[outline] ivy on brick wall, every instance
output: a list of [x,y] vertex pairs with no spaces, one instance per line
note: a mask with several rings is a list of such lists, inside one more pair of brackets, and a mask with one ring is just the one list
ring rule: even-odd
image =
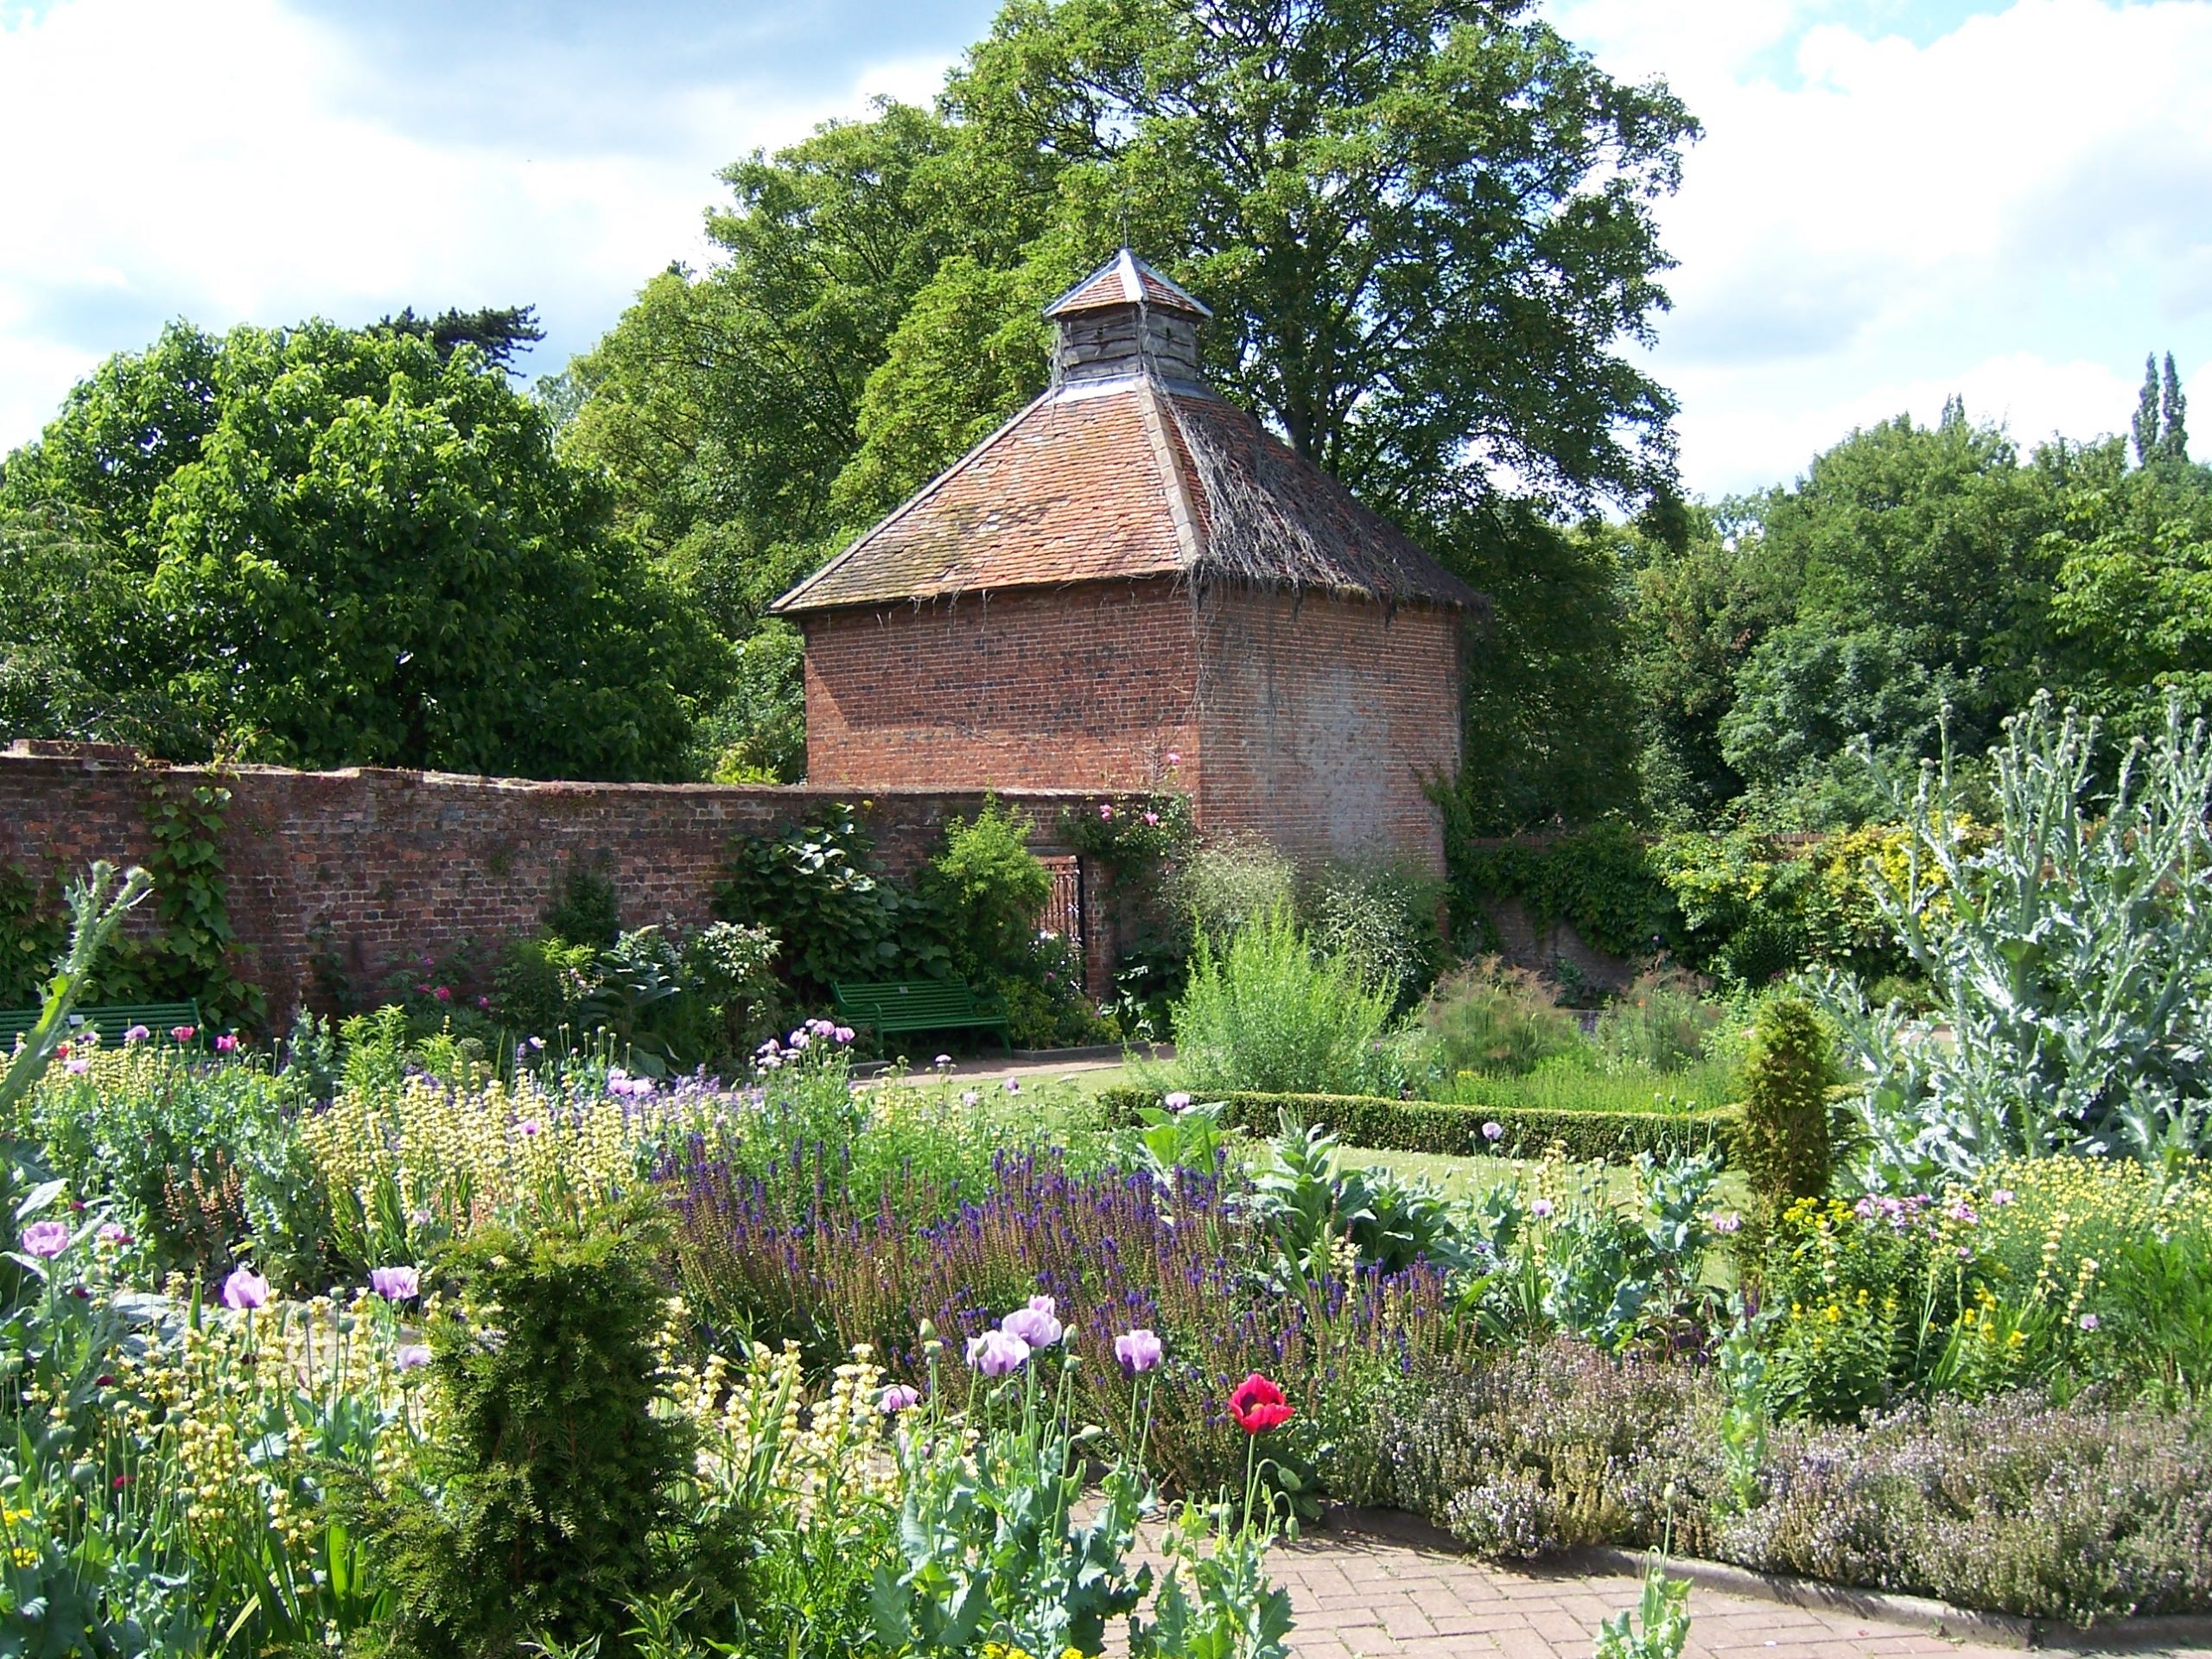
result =
[[39,1002],[66,938],[66,914],[55,891],[18,864],[0,867],[0,1006],[12,1008],[33,1006]]
[[196,999],[211,1025],[258,1020],[266,1015],[262,988],[237,977],[231,959],[236,935],[228,914],[228,880],[220,841],[232,797],[229,788],[211,781],[186,787],[157,778],[149,793],[145,813],[152,843],[146,867],[152,876],[161,931],[158,939],[135,954],[133,966],[145,992]]

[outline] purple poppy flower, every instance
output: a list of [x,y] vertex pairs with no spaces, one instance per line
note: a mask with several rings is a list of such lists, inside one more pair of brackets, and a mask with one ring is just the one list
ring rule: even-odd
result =
[[886,1388],[882,1392],[879,1402],[880,1409],[887,1414],[895,1414],[912,1408],[919,1403],[921,1396],[918,1389],[907,1384],[894,1384]]
[[1504,1131],[1502,1124],[1495,1121],[1488,1121],[1482,1125],[1481,1133],[1485,1141],[1494,1144],[1501,1141]]
[[149,1028],[142,1024],[134,1024],[126,1030],[124,1035],[124,1041],[127,1044],[147,1041],[150,1037],[151,1033]]
[[370,1276],[371,1287],[374,1293],[387,1301],[395,1303],[412,1300],[419,1294],[419,1271],[410,1265],[374,1268]]
[[71,1230],[67,1224],[54,1219],[31,1223],[23,1228],[21,1236],[22,1248],[29,1255],[43,1259],[50,1259],[58,1255],[67,1248],[71,1241]]
[[1163,1097],[1163,1107],[1171,1113],[1179,1113],[1188,1109],[1192,1104],[1192,1096],[1189,1092],[1179,1090],[1167,1093]]
[[1042,1295],[1031,1298],[1028,1306],[1008,1314],[1001,1322],[1001,1329],[1023,1341],[1032,1350],[1050,1348],[1060,1341],[1065,1330],[1057,1318],[1055,1299]]
[[226,1306],[234,1310],[258,1309],[266,1306],[270,1296],[270,1285],[265,1278],[252,1272],[250,1268],[242,1266],[233,1270],[225,1281],[220,1298]]
[[1149,1371],[1160,1363],[1164,1355],[1164,1346],[1160,1338],[1150,1329],[1139,1327],[1117,1336],[1114,1342],[1114,1352],[1125,1372],[1131,1375]]
[[1030,1345],[1017,1334],[995,1328],[970,1339],[967,1348],[968,1362],[988,1377],[1003,1377],[1024,1365],[1030,1357]]
[[394,1352],[394,1363],[397,1369],[403,1372],[428,1365],[432,1358],[428,1346],[410,1344],[399,1346]]

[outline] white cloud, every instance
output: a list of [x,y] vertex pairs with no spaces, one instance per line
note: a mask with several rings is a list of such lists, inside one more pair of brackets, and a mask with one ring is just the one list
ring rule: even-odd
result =
[[925,98],[943,76],[944,60],[906,59],[883,63],[830,98],[791,98],[764,81],[677,92],[657,111],[652,149],[537,155],[519,143],[448,143],[375,119],[369,67],[353,59],[345,36],[268,0],[65,0],[41,14],[0,22],[0,154],[16,158],[0,186],[0,452],[36,432],[69,385],[111,351],[145,344],[162,318],[183,315],[212,327],[321,314],[353,321],[404,306],[537,302],[559,344],[584,346],[643,280],[673,257],[702,258],[702,211],[719,193],[714,170],[753,148],[791,142],[824,118],[860,113],[874,92]]
[[1662,322],[1653,371],[1681,396],[1684,474],[1693,488],[1715,493],[1792,475],[1854,423],[1908,410],[1932,416],[1948,391],[1962,391],[1976,416],[2008,415],[2018,437],[2086,436],[2126,423],[2144,350],[2169,349],[2201,381],[2212,352],[2212,7],[2182,0],[2020,0],[1918,43],[1815,3],[1707,6],[1703,0],[1590,0],[1556,10],[1559,25],[1618,74],[1665,73],[1707,128],[1687,162],[1682,192],[1662,210],[1676,310]]

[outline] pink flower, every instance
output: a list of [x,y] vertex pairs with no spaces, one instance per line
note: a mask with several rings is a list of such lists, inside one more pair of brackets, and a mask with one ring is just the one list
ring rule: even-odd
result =
[[419,1294],[419,1272],[413,1266],[390,1266],[373,1268],[370,1276],[371,1288],[386,1301],[394,1303],[412,1300]]
[[1733,1211],[1714,1212],[1710,1219],[1712,1227],[1716,1233],[1725,1236],[1733,1235],[1740,1230],[1742,1221],[1740,1215]]
[[852,1027],[840,1026],[834,1027],[831,1034],[836,1041],[840,1044],[849,1044],[855,1039],[855,1033]]
[[226,1306],[234,1310],[258,1309],[266,1306],[270,1294],[270,1285],[265,1278],[254,1273],[247,1267],[242,1266],[233,1270],[225,1281],[221,1293],[221,1300]]
[[535,1137],[543,1132],[543,1125],[534,1118],[525,1118],[518,1126],[518,1132],[525,1137]]
[[148,1027],[139,1023],[128,1028],[124,1035],[124,1040],[126,1044],[146,1041],[151,1035]]
[[440,985],[435,988],[433,994],[436,1000],[442,1002],[447,1002],[452,1001],[453,992],[449,987]]
[[1171,1113],[1179,1113],[1188,1109],[1192,1104],[1192,1096],[1187,1091],[1176,1090],[1166,1093],[1163,1097],[1163,1107]]
[[125,1229],[118,1224],[109,1223],[100,1226],[96,1236],[100,1243],[116,1248],[128,1247],[135,1243],[135,1237]]
[[886,1414],[895,1414],[912,1408],[919,1403],[921,1396],[918,1389],[907,1384],[893,1384],[885,1389],[880,1396],[879,1406]]
[[1503,1130],[1502,1124],[1495,1121],[1487,1121],[1481,1126],[1481,1133],[1484,1140],[1494,1144],[1502,1140]]
[[1049,1296],[1033,1296],[1027,1306],[1007,1315],[1001,1322],[1001,1329],[1020,1339],[1032,1350],[1047,1349],[1058,1344],[1065,1333],[1065,1326],[1057,1319],[1055,1300]]
[[970,1339],[966,1349],[969,1363],[987,1376],[1002,1377],[1020,1368],[1030,1357],[1029,1345],[1017,1335],[1002,1329],[995,1328]]
[[431,1359],[430,1351],[423,1344],[403,1344],[394,1351],[395,1368],[403,1372],[428,1365]]
[[30,1223],[22,1230],[21,1239],[22,1248],[29,1255],[43,1259],[53,1259],[67,1248],[71,1241],[71,1230],[67,1224],[54,1219]]
[[477,1005],[480,1010],[488,1010],[491,1005],[490,998],[485,995],[480,995],[476,1000]]
[[91,1062],[89,1058],[82,1056],[68,1058],[65,1065],[65,1072],[73,1075],[83,1075],[88,1073],[91,1069]]
[[1179,766],[1182,758],[1179,753],[1172,751],[1167,753],[1165,758],[1167,765],[1171,766]]
[[979,1090],[969,1090],[963,1092],[962,1100],[963,1104],[972,1108],[979,1103],[981,1097]]
[[1554,1205],[1548,1198],[1538,1198],[1533,1201],[1530,1206],[1530,1214],[1539,1219],[1549,1217],[1554,1212]]
[[196,1027],[189,1025],[181,1025],[171,1028],[169,1034],[174,1041],[181,1045],[191,1042],[196,1034]]
[[236,1052],[239,1046],[239,1039],[233,1033],[225,1033],[215,1037],[213,1043],[214,1052],[220,1053]]
[[1144,822],[1150,826],[1157,826],[1160,821],[1159,814],[1155,811],[1147,810],[1142,816]]
[[951,1057],[945,1053],[939,1053],[934,1058],[932,1064],[934,1068],[940,1069],[950,1067],[952,1063]]
[[2016,1194],[2012,1188],[1999,1187],[1993,1190],[1990,1195],[1990,1204],[1994,1209],[2008,1206],[2015,1201]]
[[1134,1375],[1151,1370],[1160,1363],[1164,1354],[1163,1344],[1159,1337],[1149,1328],[1136,1328],[1116,1337],[1113,1351],[1126,1374]]
[[2099,1317],[2095,1313],[2085,1313],[2079,1317],[2079,1328],[2085,1332],[2090,1332],[2097,1330],[2100,1323]]
[[1109,820],[1114,817],[1113,808],[1110,804],[1102,803],[1098,808],[1098,815],[1102,821]]
[[1009,1077],[1004,1080],[1002,1086],[1005,1091],[1010,1095],[1020,1094],[1020,1084],[1017,1079],[1013,1077]]

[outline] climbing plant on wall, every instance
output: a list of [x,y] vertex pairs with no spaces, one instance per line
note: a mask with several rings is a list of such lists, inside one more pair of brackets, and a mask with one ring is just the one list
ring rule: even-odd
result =
[[231,957],[236,935],[229,916],[227,873],[220,842],[232,796],[230,789],[213,781],[185,786],[157,778],[149,792],[145,815],[153,843],[145,866],[153,877],[160,937],[130,955],[138,977],[148,992],[196,998],[211,1025],[264,1017],[266,1004],[262,989],[236,976]]

